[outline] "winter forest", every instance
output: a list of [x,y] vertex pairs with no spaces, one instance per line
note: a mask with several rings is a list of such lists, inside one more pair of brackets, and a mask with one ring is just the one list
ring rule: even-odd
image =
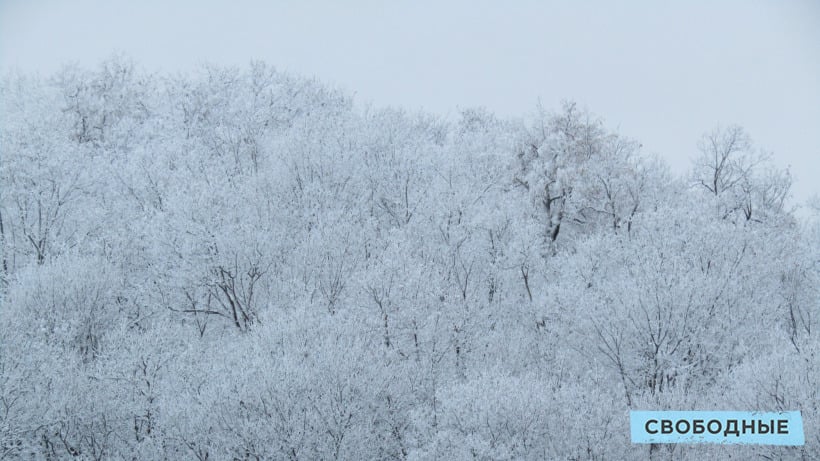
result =
[[[661,160],[642,151],[639,133],[619,134],[579,103],[534,108],[519,118],[501,118],[483,109],[464,109],[449,118],[363,104],[331,86],[256,63],[240,69],[207,65],[187,74],[153,74],[124,57],[112,57],[95,68],[68,66],[48,77],[6,72],[0,85],[0,232],[2,243],[0,294],[0,459],[191,460],[525,460],[738,459],[803,460],[820,458],[820,203],[797,214],[790,193],[791,178],[742,126],[712,126],[691,143],[693,161],[687,174],[673,174]],[[802,411],[806,446],[633,445],[629,437],[629,410],[689,410]]]

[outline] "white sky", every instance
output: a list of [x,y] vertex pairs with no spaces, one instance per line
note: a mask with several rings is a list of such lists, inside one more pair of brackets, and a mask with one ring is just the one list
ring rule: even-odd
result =
[[687,169],[699,135],[717,124],[739,123],[750,132],[757,145],[773,152],[778,165],[792,167],[797,201],[820,192],[820,23],[820,2],[812,0],[638,1],[280,1],[206,1],[0,0],[0,67],[50,73],[67,61],[93,66],[116,51],[127,54],[148,70],[185,71],[204,61],[242,66],[257,58],[284,70],[311,76],[356,94],[357,101],[424,109],[450,117],[461,107],[484,106],[501,115],[523,115],[533,110],[539,98],[545,107],[558,109],[561,99],[574,99],[606,119],[608,126],[641,141],[647,151],[661,154],[678,173]]

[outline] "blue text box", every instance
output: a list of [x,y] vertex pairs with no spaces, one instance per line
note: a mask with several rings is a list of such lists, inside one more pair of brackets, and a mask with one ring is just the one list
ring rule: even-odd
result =
[[777,412],[719,411],[630,411],[630,426],[632,443],[708,443],[731,444],[751,444],[801,446],[805,443],[802,419],[799,411]]

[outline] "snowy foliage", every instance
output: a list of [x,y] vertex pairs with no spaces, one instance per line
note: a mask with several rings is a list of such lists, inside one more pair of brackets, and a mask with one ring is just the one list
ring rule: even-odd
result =
[[[570,102],[554,112],[541,108],[523,119],[501,119],[481,108],[465,109],[453,121],[391,108],[359,107],[350,97],[321,84],[255,63],[245,70],[207,66],[192,75],[151,75],[123,57],[114,57],[92,70],[68,67],[48,79],[8,74],[0,87],[0,237],[3,246],[0,291],[0,459],[386,459],[565,459],[720,458],[736,454],[767,459],[820,458],[820,324],[820,219],[799,220],[788,207],[790,174],[776,169],[739,126],[716,128],[697,143],[701,153],[688,176],[675,179],[661,162],[643,153],[639,142],[609,130],[602,119]],[[730,409],[803,411],[807,445],[799,448],[686,446],[653,448],[628,443],[629,409]]]

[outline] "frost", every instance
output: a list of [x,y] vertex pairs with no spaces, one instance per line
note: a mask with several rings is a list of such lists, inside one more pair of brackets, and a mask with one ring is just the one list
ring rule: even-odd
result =
[[[717,128],[703,137],[691,174],[676,179],[660,161],[643,154],[637,141],[610,130],[600,118],[570,102],[553,112],[541,108],[524,120],[501,119],[482,109],[465,109],[454,122],[395,109],[359,108],[348,96],[321,84],[256,63],[244,70],[207,66],[191,76],[150,75],[125,58],[112,58],[93,70],[69,67],[47,79],[8,75],[2,81],[3,122],[0,126],[0,234],[2,249],[0,328],[0,459],[368,459],[642,459],[649,449],[628,444],[629,409],[802,410],[808,429],[818,418],[818,220],[800,221],[787,206],[790,176],[772,166],[741,127]],[[816,430],[802,448],[680,446],[668,455],[677,459],[721,458],[743,449],[742,455],[802,459],[820,456]]]

